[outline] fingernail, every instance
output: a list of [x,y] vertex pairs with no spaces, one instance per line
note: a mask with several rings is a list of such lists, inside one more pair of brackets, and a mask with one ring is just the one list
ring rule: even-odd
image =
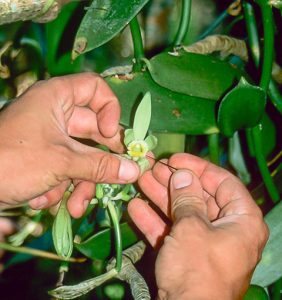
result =
[[172,179],[173,186],[175,189],[179,189],[190,186],[193,178],[191,173],[187,171],[185,171],[179,170],[173,174]]
[[133,162],[129,160],[125,159],[121,159],[121,161],[118,175],[120,180],[128,182],[128,181],[132,181],[135,179],[137,179],[139,172],[138,166]]
[[42,209],[46,207],[48,203],[48,198],[47,200],[46,196],[42,195],[44,196],[39,196],[34,202],[33,207],[36,209]]

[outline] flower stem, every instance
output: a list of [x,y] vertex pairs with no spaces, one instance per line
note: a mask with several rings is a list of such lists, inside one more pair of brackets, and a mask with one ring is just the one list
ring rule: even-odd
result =
[[119,273],[120,272],[122,264],[122,243],[120,226],[117,213],[116,208],[112,201],[109,201],[107,206],[109,214],[110,214],[114,228],[115,236],[116,257],[116,269]]
[[142,68],[143,64],[142,65],[142,60],[145,56],[144,54],[144,50],[141,32],[140,27],[137,16],[136,16],[131,20],[130,24],[130,28],[133,42],[134,50],[134,54],[135,62],[133,68],[134,72],[140,72]]
[[175,40],[173,44],[176,48],[178,46],[182,43],[186,33],[188,32],[191,14],[192,1],[190,0],[182,0],[182,6],[181,17],[179,27],[176,35]]

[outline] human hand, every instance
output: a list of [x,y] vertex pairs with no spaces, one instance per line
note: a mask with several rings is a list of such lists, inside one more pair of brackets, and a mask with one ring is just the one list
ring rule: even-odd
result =
[[119,127],[120,107],[116,97],[102,78],[92,73],[83,74],[60,77],[37,83],[0,114],[0,155],[1,159],[0,170],[0,204],[2,208],[18,205],[29,200],[30,206],[35,209],[46,208],[58,203],[69,184],[73,181],[75,189],[68,202],[68,208],[73,217],[80,217],[85,210],[95,191],[95,182],[118,183],[128,183],[137,180],[140,168],[134,162],[83,144],[69,136],[90,139],[107,146],[112,150],[119,153],[123,151]]
[[158,162],[153,169],[145,173],[139,180],[140,186],[145,193],[161,210],[165,215],[173,220],[172,226],[167,225],[159,215],[145,202],[139,199],[135,199],[130,202],[128,209],[133,220],[146,237],[153,247],[161,246],[157,259],[155,268],[159,299],[210,299],[241,299],[248,288],[253,271],[261,256],[262,251],[268,236],[268,229],[263,220],[262,213],[243,184],[229,172],[202,159],[188,154],[175,154],[166,163],[179,170],[172,173],[168,167]]

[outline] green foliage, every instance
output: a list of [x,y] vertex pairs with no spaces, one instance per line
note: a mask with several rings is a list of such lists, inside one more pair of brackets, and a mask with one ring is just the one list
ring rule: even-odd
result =
[[122,78],[110,77],[106,79],[109,84],[118,97],[119,98],[122,109],[121,123],[125,126],[130,126],[132,118],[132,112],[134,109],[136,101],[141,95],[147,91],[150,91],[152,98],[152,116],[150,126],[150,130],[158,132],[171,132],[198,135],[218,132],[215,115],[216,109],[216,102],[213,100],[205,99],[174,92],[155,83],[148,72],[135,74],[133,79],[126,80]]
[[73,48],[73,60],[79,55],[94,49],[102,45],[110,40],[122,30],[138,13],[149,0],[122,0],[118,1],[106,0],[96,0],[93,1],[81,23],[76,36]]
[[255,285],[251,285],[248,290],[246,294],[243,299],[244,300],[269,300],[269,298],[266,292],[262,287]]
[[243,76],[240,81],[236,87],[226,94],[220,103],[218,114],[218,123],[221,133],[228,137],[232,137],[235,132],[241,129],[246,128],[250,128],[258,124],[264,112],[266,101],[266,93],[260,87],[251,85],[250,85]]
[[239,69],[233,67],[228,63],[219,60],[211,56],[202,55],[193,53],[188,53],[182,50],[175,52],[164,52],[155,56],[151,59],[145,61],[151,76],[157,84],[172,91],[195,97],[217,100],[221,98],[242,75]]
[[[81,243],[74,243],[75,248],[84,255],[89,258],[94,259],[98,259],[103,260],[109,257],[111,253],[112,249],[112,229],[106,229],[101,231],[100,231]],[[120,225],[120,227],[122,240],[122,244],[124,249],[134,244],[138,239],[137,235],[130,225],[128,223],[124,223]]]
[[282,237],[281,233],[282,231],[282,221],[281,217],[282,213],[282,203],[280,202],[266,215],[265,220],[270,230],[270,236],[266,246],[263,252],[262,259],[258,265],[255,271],[254,275],[252,279],[252,283],[265,287],[273,283],[281,277],[282,277],[282,247],[281,249]]

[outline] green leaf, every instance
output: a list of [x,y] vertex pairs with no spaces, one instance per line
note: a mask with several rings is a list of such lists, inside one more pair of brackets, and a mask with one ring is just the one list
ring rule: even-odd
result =
[[282,234],[281,236],[282,228],[282,217],[281,219],[282,211],[282,202],[280,202],[266,215],[265,220],[269,228],[270,232],[270,236],[262,255],[262,259],[259,263],[255,270],[252,280],[252,284],[256,284],[265,287],[271,284],[277,280],[282,276]]
[[63,6],[62,10],[59,17],[52,21],[44,25],[46,30],[46,49],[48,49],[46,57],[47,61],[47,66],[48,72],[51,76],[55,76],[81,72],[83,68],[82,67],[84,57],[79,58],[75,62],[71,62],[71,58],[72,46],[75,34],[77,30],[78,26],[80,12],[83,8],[84,3],[74,2]]
[[266,292],[264,288],[256,285],[252,285],[248,288],[247,292],[244,297],[243,300],[269,300],[269,297]]
[[147,160],[144,156],[143,158],[139,158],[137,162],[139,166],[141,173],[142,174],[146,171],[150,169],[150,164],[148,160],[148,158]]
[[265,112],[262,117],[261,121],[262,129],[262,150],[264,154],[265,157],[268,157],[273,151],[276,147],[277,139],[277,131],[274,122],[272,122],[276,119],[271,119],[269,115]]
[[218,124],[221,132],[225,135],[229,137],[233,136],[234,132],[241,129],[245,128],[249,128],[255,126],[260,120],[264,112],[266,101],[266,94],[264,90],[259,87],[250,84],[242,77],[238,85],[228,93],[224,97],[220,103],[218,114]]
[[[81,243],[73,243],[76,249],[87,257],[91,259],[98,259],[103,260],[107,258],[111,255],[111,251],[113,250],[113,232],[110,228],[105,230],[101,231]],[[122,241],[123,249],[125,249],[138,241],[137,235],[127,222],[120,225]]]
[[240,71],[226,62],[221,61],[211,56],[192,53],[188,53],[180,50],[176,56],[169,53],[164,52],[155,56],[149,61],[145,60],[150,73],[154,81],[161,86],[171,90],[172,91],[198,97],[217,100],[222,97],[227,90],[241,77]]
[[240,138],[238,132],[236,132],[233,137],[229,139],[229,149],[228,153],[229,161],[232,166],[236,171],[237,172],[237,176],[242,180],[245,185],[249,184],[251,179],[250,174],[247,168],[244,157],[240,141]]
[[112,0],[94,0],[88,9],[88,10],[83,19],[77,32],[74,44],[72,56],[74,60],[79,55],[94,49],[104,44],[110,40],[115,36],[135,17],[148,1],[149,0],[118,0],[120,1]]
[[145,142],[146,142],[148,146],[148,150],[150,151],[154,149],[157,146],[158,140],[154,135],[150,135],[146,137]]
[[140,94],[150,91],[152,98],[152,115],[150,125],[150,130],[157,132],[182,133],[194,135],[216,133],[218,130],[215,117],[216,113],[216,101],[212,100],[195,97],[173,92],[170,90],[162,87],[155,83],[148,72],[143,73],[135,73],[133,79],[127,80],[114,76],[110,77],[106,79],[109,84],[119,99],[122,108],[121,123],[127,127],[131,126],[131,119],[137,99],[140,98]]
[[147,92],[144,96],[139,105],[135,113],[134,121],[133,126],[134,138],[136,141],[143,140],[145,140],[144,139],[146,135],[150,124],[151,116],[151,96],[150,92]]
[[134,133],[133,129],[126,129],[124,133],[124,142],[125,146],[128,146],[131,142],[135,140]]
[[55,248],[57,253],[60,257],[67,258],[71,256],[73,249],[73,239],[71,219],[70,215],[67,208],[67,202],[71,194],[69,191],[65,192],[58,211],[53,224],[52,231],[52,235]]

